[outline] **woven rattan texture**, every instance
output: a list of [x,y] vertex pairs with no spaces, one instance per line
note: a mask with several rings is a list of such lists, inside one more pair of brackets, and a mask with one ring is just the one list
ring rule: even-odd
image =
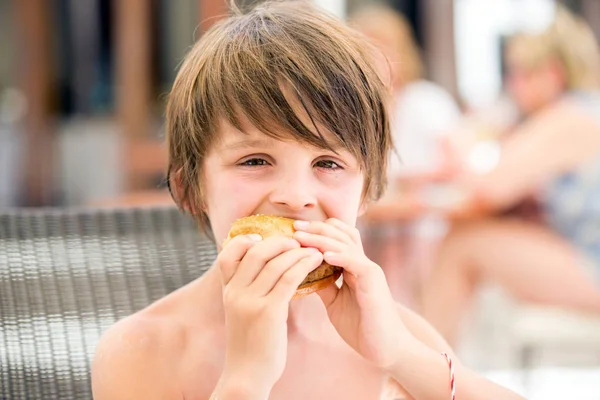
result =
[[197,230],[193,221],[175,209],[166,207],[153,209],[31,210],[0,211],[0,400],[61,399],[91,399],[90,378],[90,364],[99,336],[108,326],[200,276],[212,263],[216,255],[214,244]]

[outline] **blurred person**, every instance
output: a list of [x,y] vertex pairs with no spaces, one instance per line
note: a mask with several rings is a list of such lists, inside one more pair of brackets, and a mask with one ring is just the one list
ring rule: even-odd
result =
[[[362,32],[383,52],[379,59],[378,70],[389,84],[393,94],[393,104],[391,113],[393,141],[396,151],[391,154],[388,167],[389,187],[387,197],[407,196],[423,183],[429,181],[445,170],[442,145],[445,134],[450,132],[461,116],[460,110],[451,95],[441,87],[424,79],[424,65],[412,29],[404,16],[386,5],[376,4],[363,7],[349,16],[350,25]],[[378,223],[369,231],[377,245],[369,245],[369,252],[378,257],[396,297],[406,303],[411,302],[415,285],[430,263],[430,256],[439,238],[445,233],[446,225],[443,220],[432,215],[422,215],[414,220],[407,221],[404,225]]]
[[[509,41],[506,51],[508,91],[526,118],[503,143],[497,164],[484,173],[465,172],[458,180],[464,190],[465,200],[463,206],[482,218],[456,224],[445,238],[437,255],[437,261],[424,293],[422,313],[452,344],[456,341],[463,316],[475,291],[482,283],[490,281],[500,285],[518,300],[600,314],[600,196],[600,55],[593,32],[587,24],[562,6],[557,6],[554,22],[542,33],[517,35]],[[542,209],[543,224],[521,219],[483,217],[512,207],[534,193]]]
[[[397,399],[401,398],[436,399],[515,399],[519,396],[473,373],[454,359],[446,343],[420,317],[394,301],[380,267],[365,256],[358,231],[353,227],[365,204],[380,197],[385,187],[385,170],[391,142],[385,88],[372,64],[365,38],[306,1],[280,2],[266,2],[245,13],[236,13],[213,26],[190,51],[177,76],[167,105],[166,126],[171,172],[170,177],[176,201],[194,215],[201,226],[211,232],[220,251],[213,267],[198,279],[111,327],[98,343],[91,373],[95,400],[144,399]],[[284,216],[295,220],[293,237],[281,236],[238,235],[224,244],[231,226],[237,219],[258,214]],[[342,283],[292,301],[298,286],[323,260],[344,269]]]
[[440,138],[450,131],[459,120],[461,113],[455,101],[445,89],[434,83],[424,79],[425,69],[411,26],[404,16],[388,6],[379,4],[364,7],[350,15],[349,22],[351,26],[365,34],[381,51],[383,57],[379,57],[377,67],[386,82],[388,82],[393,93],[393,105],[391,113],[393,141],[398,155],[392,154],[388,170],[390,174],[390,191],[401,181],[414,179],[439,171],[442,158],[439,146]]

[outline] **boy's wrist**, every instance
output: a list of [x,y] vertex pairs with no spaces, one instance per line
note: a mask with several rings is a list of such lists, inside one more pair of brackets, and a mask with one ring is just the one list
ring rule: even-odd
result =
[[401,340],[398,341],[398,348],[393,349],[396,356],[394,362],[387,366],[382,368],[385,373],[392,375],[397,374],[412,356],[412,350],[419,347],[424,344],[421,342],[412,335],[409,334]]
[[451,390],[449,375],[448,363],[443,353],[438,353],[430,348],[413,336],[411,335],[408,339],[403,340],[398,350],[399,358],[384,371],[406,389],[413,397],[421,399],[437,399],[450,394]]

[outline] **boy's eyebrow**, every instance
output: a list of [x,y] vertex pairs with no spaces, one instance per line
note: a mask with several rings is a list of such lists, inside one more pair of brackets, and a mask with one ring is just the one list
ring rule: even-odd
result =
[[271,144],[269,140],[261,139],[243,139],[245,140],[232,141],[228,143],[223,143],[223,149],[231,150],[235,150],[247,148],[258,147],[267,147]]
[[[253,139],[249,138],[247,139],[232,141],[227,143],[223,143],[222,148],[224,150],[237,150],[249,148],[266,147],[272,147],[273,143],[273,139]],[[332,150],[336,152],[345,150],[344,146],[336,143],[332,145]]]

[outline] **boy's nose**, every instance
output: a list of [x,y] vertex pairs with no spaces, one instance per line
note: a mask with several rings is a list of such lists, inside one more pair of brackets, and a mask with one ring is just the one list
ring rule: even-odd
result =
[[271,192],[270,200],[273,204],[280,207],[282,206],[294,211],[299,211],[308,208],[313,208],[317,203],[316,197],[314,193],[315,188],[306,177],[303,177],[298,174],[293,175],[281,180],[275,189]]

